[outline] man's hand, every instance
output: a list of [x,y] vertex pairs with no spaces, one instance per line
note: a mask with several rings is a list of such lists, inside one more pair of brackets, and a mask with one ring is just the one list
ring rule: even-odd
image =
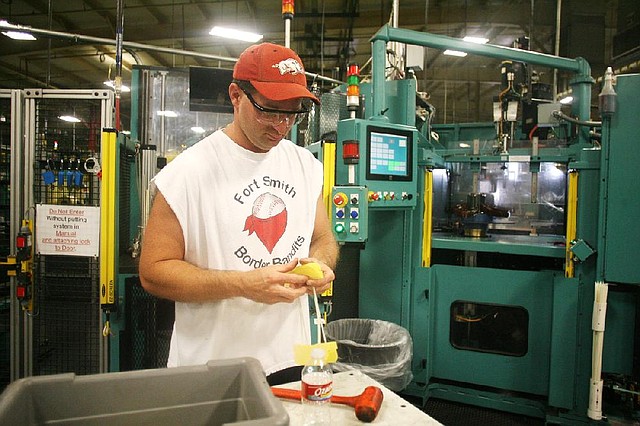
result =
[[298,264],[297,258],[286,264],[272,265],[247,272],[247,280],[243,285],[244,297],[260,303],[272,304],[284,302],[291,303],[307,292],[307,287],[308,277],[305,275],[294,274],[290,273]]
[[313,295],[314,289],[318,295],[329,289],[332,281],[336,278],[333,270],[327,265],[321,261],[315,258],[305,258],[300,260],[300,264],[315,263],[319,266],[323,276],[322,278],[314,279],[307,277],[308,279],[306,283],[307,291],[308,294]]
[[322,262],[314,258],[305,258],[300,260],[301,265],[313,262],[318,264],[322,272],[323,278],[313,279],[306,275],[291,272],[298,266],[298,258],[286,264],[272,265],[247,272],[247,280],[243,285],[244,297],[260,303],[272,304],[285,302],[291,303],[306,293],[312,296],[315,288],[316,293],[320,294],[330,288],[330,283],[336,278],[332,269]]

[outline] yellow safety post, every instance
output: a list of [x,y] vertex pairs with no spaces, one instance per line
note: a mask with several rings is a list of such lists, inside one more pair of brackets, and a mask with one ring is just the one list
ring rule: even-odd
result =
[[430,170],[426,170],[424,177],[425,186],[424,195],[424,207],[423,224],[422,247],[422,267],[431,267],[432,226],[433,200],[433,172]]
[[[328,217],[330,218],[333,213],[332,208],[332,200],[331,198],[332,190],[335,184],[336,151],[336,143],[324,141],[322,145],[323,181],[323,201],[327,210]],[[333,294],[333,282],[329,289],[322,293],[322,296],[331,297]]]
[[332,204],[331,195],[333,187],[335,184],[336,149],[336,144],[333,142],[328,142],[324,141],[322,146],[323,178],[324,176],[323,187],[323,200],[327,209],[328,216],[331,217],[332,213]]
[[101,143],[101,160],[102,166],[100,188],[100,276],[100,303],[107,316],[102,334],[106,336],[110,333],[109,322],[110,309],[115,305],[115,274],[116,236],[115,223],[116,211],[117,143],[116,139],[117,133],[114,129],[103,129]]
[[566,239],[565,244],[566,248],[565,265],[565,277],[570,278],[574,278],[574,265],[573,254],[571,250],[572,245],[576,238],[577,209],[578,193],[578,180],[579,174],[576,170],[569,173],[567,209]]

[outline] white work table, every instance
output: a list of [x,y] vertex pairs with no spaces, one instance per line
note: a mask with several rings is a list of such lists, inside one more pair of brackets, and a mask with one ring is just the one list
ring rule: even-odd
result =
[[[380,411],[372,425],[383,425],[396,426],[401,424],[405,426],[418,425],[422,426],[433,425],[442,425],[440,423],[423,412],[416,407],[376,381],[358,371],[334,373],[333,390],[334,395],[347,396],[352,396],[361,394],[367,386],[378,386],[382,391],[384,396]],[[366,424],[356,418],[354,408],[346,405],[338,404],[331,404],[331,414],[332,424],[342,426]],[[299,401],[280,399],[290,418],[290,426],[301,426],[303,422],[303,406]],[[301,381],[284,384],[279,387],[300,390]]]

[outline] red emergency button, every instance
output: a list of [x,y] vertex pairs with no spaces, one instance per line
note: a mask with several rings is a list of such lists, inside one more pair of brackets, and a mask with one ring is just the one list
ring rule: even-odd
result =
[[336,206],[340,207],[345,206],[348,200],[347,196],[345,193],[339,192],[334,195],[333,202]]

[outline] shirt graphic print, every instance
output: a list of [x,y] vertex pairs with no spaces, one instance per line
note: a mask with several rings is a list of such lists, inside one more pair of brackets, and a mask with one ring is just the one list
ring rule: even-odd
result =
[[252,214],[247,217],[243,231],[248,231],[248,236],[254,233],[263,244],[270,254],[286,230],[287,222],[287,211],[286,206],[283,200],[277,196],[270,193],[264,193],[255,199],[252,209]]

